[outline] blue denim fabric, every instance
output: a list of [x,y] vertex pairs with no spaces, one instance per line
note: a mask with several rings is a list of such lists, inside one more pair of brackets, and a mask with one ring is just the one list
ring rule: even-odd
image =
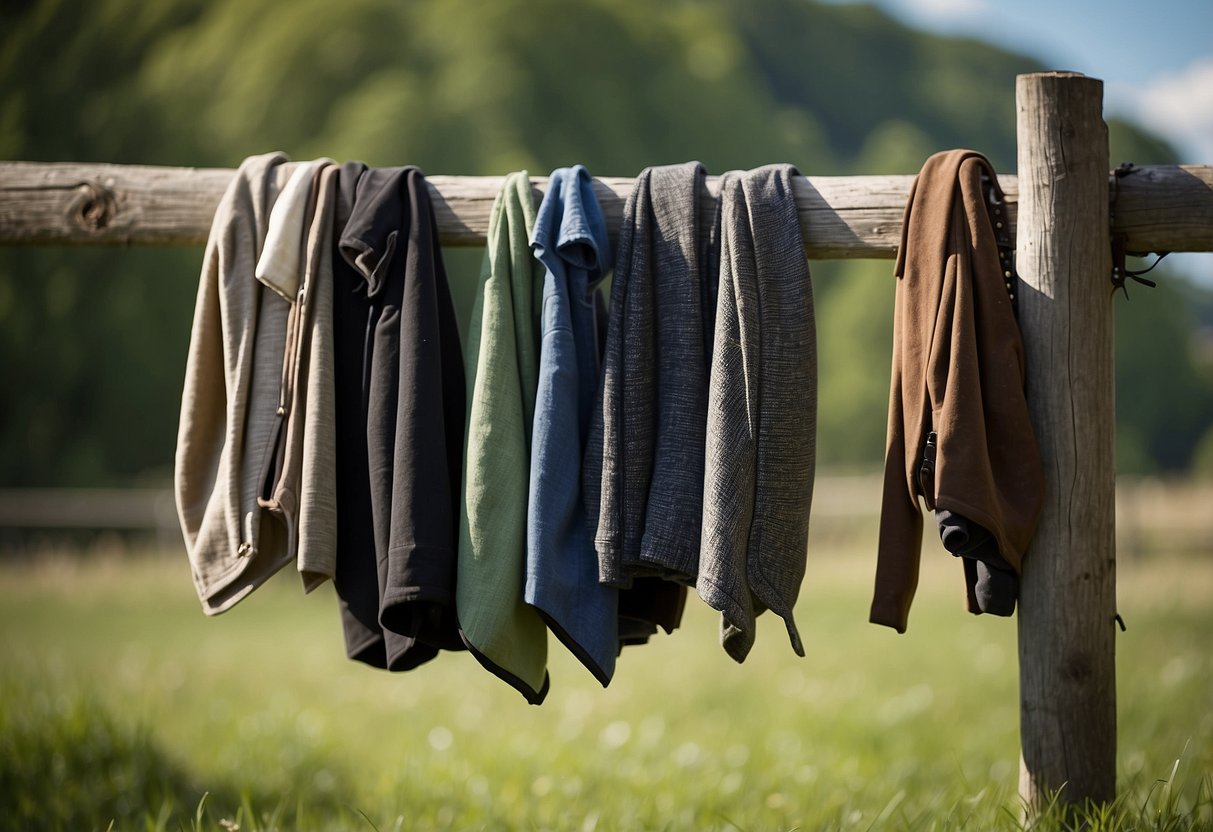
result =
[[617,589],[599,584],[597,555],[587,521],[581,492],[581,464],[589,431],[600,367],[596,306],[602,303],[597,287],[612,264],[605,223],[585,166],[554,170],[533,229],[531,244],[536,257],[545,268],[539,379],[533,428],[528,519],[525,600],[540,612],[553,632],[605,687],[611,679],[619,646]]

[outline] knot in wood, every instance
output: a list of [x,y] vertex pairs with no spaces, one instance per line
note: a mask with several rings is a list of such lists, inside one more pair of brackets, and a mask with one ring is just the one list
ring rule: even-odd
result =
[[77,186],[76,194],[68,214],[78,227],[90,233],[99,233],[108,227],[118,211],[117,196],[110,188],[98,183],[84,182]]

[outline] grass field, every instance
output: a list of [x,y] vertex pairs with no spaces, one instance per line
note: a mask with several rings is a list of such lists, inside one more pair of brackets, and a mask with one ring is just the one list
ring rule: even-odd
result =
[[[534,708],[464,655],[448,655],[407,675],[390,675],[345,661],[335,600],[328,590],[304,598],[293,575],[285,574],[221,618],[207,619],[199,611],[183,555],[107,555],[0,562],[0,810],[4,829],[378,829],[803,829],[1018,829],[1018,711],[1014,620],[969,616],[960,608],[961,570],[941,549],[927,547],[923,580],[906,636],[865,623],[874,549],[853,543],[814,546],[797,616],[809,655],[797,659],[778,620],[764,615],[755,652],[739,667],[718,648],[714,615],[692,596],[683,630],[623,654],[615,679],[606,691],[551,641],[552,691],[544,705]],[[1120,809],[1102,823],[1108,829],[1213,829],[1213,557],[1157,555],[1121,564],[1119,605],[1129,629],[1118,636]]]

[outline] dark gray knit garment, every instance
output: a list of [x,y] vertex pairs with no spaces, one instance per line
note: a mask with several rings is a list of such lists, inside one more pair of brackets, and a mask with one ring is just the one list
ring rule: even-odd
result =
[[741,663],[754,644],[756,615],[769,608],[784,619],[795,653],[805,655],[792,615],[805,570],[809,517],[814,475],[817,402],[816,387],[816,339],[812,289],[792,187],[793,167],[781,164],[723,176],[721,181],[719,298],[708,402],[701,547],[697,590],[705,602],[722,613],[721,640],[727,653]]
[[613,286],[602,375],[603,388],[591,430],[583,473],[589,522],[597,521],[595,538],[601,582],[627,588],[636,576],[658,576],[693,586],[698,572],[709,356],[716,272],[709,245],[711,217],[701,217],[701,204],[708,201],[704,169],[698,162],[642,170],[624,207]]

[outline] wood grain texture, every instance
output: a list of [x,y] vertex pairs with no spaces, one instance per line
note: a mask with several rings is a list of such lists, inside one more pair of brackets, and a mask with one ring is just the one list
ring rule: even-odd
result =
[[223,169],[201,169],[95,164],[0,163],[0,243],[47,245],[97,244],[120,245],[147,244],[201,244],[205,242],[216,206],[234,171]]
[[[139,244],[200,245],[205,242],[215,208],[234,172],[229,170],[95,164],[0,162],[0,245],[126,245]],[[808,253],[816,258],[893,257],[898,243],[903,208],[912,176],[875,176],[798,178],[793,186],[804,224]],[[474,246],[484,245],[492,204],[505,177],[491,176],[475,177],[436,175],[427,177],[443,245]],[[625,201],[634,183],[632,178],[604,177],[593,180],[612,236],[617,234]],[[532,177],[538,198],[542,196],[548,177]],[[718,178],[709,178],[711,192],[716,193]]]
[[1113,347],[1113,304],[1108,278],[1110,267],[1108,144],[1102,114],[1102,82],[1076,74],[1046,73],[1020,76],[1017,82],[1019,197],[1017,265],[1024,282],[1019,303],[1028,375],[1028,401],[1046,473],[1045,505],[1037,533],[1025,559],[1018,618],[1021,710],[1021,795],[1029,807],[1038,806],[1060,788],[1065,804],[1112,800],[1115,794],[1116,754],[1115,639],[1115,507]]
[[[5,162],[0,163],[0,245],[202,245],[206,239],[215,207],[234,172],[229,169],[203,169],[101,164]],[[796,177],[794,184],[808,255],[815,259],[858,258],[893,258],[899,239],[902,214],[913,176]],[[1115,214],[1116,230],[1127,233],[1130,251],[1213,251],[1213,167],[1143,167],[1119,182]],[[476,246],[484,244],[492,203],[504,177],[427,176],[443,245]],[[623,206],[634,179],[605,176],[594,181],[613,238],[617,233]],[[1011,225],[1016,223],[1017,177],[1003,174],[999,179],[1008,195]],[[547,177],[532,178],[539,197],[547,186]],[[719,178],[711,177],[708,188],[715,193]]]
[[1126,176],[1115,178],[1111,185],[1112,232],[1126,234],[1127,250],[1132,253],[1195,251],[1213,251],[1213,166],[1147,166],[1135,168]]

